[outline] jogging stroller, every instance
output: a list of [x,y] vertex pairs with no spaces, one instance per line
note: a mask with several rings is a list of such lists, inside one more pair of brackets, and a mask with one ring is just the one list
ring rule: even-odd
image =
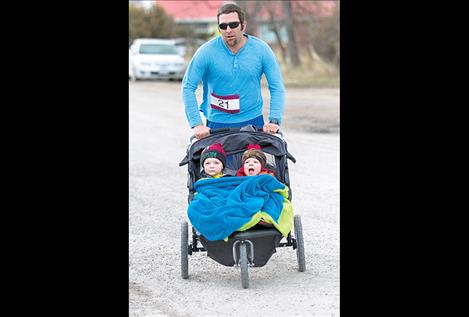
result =
[[[300,215],[295,214],[293,218],[293,228],[285,238],[275,227],[265,227],[257,225],[245,231],[235,231],[225,240],[209,241],[192,226],[192,234],[189,241],[189,228],[187,220],[181,223],[181,274],[183,279],[187,279],[189,275],[188,268],[188,257],[194,252],[206,252],[209,257],[222,265],[240,267],[242,287],[249,288],[249,274],[248,267],[261,267],[265,265],[278,247],[292,247],[296,252],[299,272],[305,271],[305,256],[303,235]],[[251,125],[241,128],[228,128],[212,130],[210,136],[193,142],[196,139],[192,136],[186,154],[179,166],[188,165],[187,186],[189,190],[188,201],[190,205],[195,193],[194,184],[200,177],[201,170],[200,159],[202,150],[209,145],[216,143],[221,143],[229,159],[224,170],[225,174],[234,175],[241,164],[241,157],[248,143],[259,144],[266,155],[269,168],[275,171],[277,179],[289,187],[288,198],[291,202],[292,197],[287,160],[296,161],[294,157],[287,151],[287,144],[280,130],[276,135],[265,133]]]

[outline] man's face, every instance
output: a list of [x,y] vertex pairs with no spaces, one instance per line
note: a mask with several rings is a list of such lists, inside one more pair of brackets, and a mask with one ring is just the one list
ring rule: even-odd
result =
[[241,43],[243,35],[242,25],[241,24],[237,12],[232,12],[227,14],[221,14],[219,17],[219,25],[223,24],[227,24],[238,21],[239,25],[233,29],[229,26],[224,30],[219,27],[223,39],[226,44],[231,47],[234,47]]

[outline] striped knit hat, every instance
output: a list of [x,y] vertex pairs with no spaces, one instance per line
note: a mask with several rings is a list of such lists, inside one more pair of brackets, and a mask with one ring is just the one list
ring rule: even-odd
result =
[[255,157],[254,158],[258,159],[261,164],[262,168],[265,168],[267,161],[266,155],[263,152],[258,144],[250,144],[247,146],[247,150],[243,153],[242,159],[242,163],[244,166],[245,161],[249,158]]
[[202,152],[200,161],[202,166],[203,166],[205,159],[210,158],[215,158],[219,159],[222,163],[224,168],[225,166],[226,168],[226,154],[224,150],[222,145],[220,143],[216,143],[206,147]]

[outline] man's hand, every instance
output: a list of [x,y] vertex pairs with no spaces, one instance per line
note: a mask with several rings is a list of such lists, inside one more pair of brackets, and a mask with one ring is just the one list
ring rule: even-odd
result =
[[279,129],[280,128],[279,125],[272,123],[265,123],[263,127],[263,131],[268,133],[275,134]]
[[204,125],[197,125],[192,129],[193,131],[194,136],[198,139],[201,139],[210,135],[210,129]]

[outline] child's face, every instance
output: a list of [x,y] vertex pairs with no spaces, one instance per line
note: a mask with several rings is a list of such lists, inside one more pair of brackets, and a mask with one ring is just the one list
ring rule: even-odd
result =
[[248,176],[258,175],[260,172],[262,168],[262,166],[260,162],[257,158],[252,157],[245,160],[244,167],[244,173]]
[[214,176],[221,172],[223,168],[223,164],[222,163],[219,159],[215,158],[208,158],[204,160],[203,166],[204,170],[207,175]]

